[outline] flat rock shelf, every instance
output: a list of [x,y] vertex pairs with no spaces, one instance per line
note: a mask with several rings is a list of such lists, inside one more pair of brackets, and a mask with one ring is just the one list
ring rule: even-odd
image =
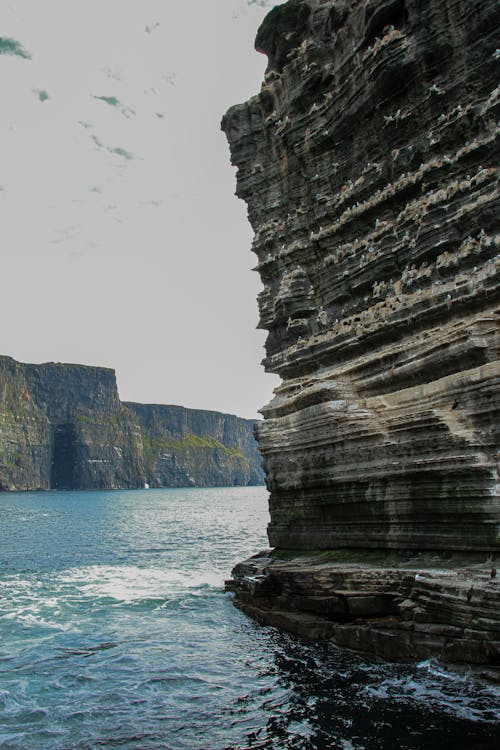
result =
[[235,592],[237,606],[255,619],[311,640],[331,640],[337,645],[392,661],[416,660],[436,657],[445,662],[474,665],[478,674],[489,680],[500,682],[500,587],[491,576],[491,565],[486,565],[473,555],[438,556],[392,553],[388,555],[337,552],[301,553],[269,551],[258,554],[236,566],[232,572],[233,578],[226,583],[227,590]]

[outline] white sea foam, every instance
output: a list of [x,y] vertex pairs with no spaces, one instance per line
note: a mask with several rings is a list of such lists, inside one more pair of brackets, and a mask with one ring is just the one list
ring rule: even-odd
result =
[[483,707],[482,702],[488,703],[490,698],[497,702],[500,696],[500,689],[495,686],[478,686],[470,674],[466,673],[461,674],[447,669],[434,658],[416,664],[419,674],[411,676],[393,677],[365,687],[361,692],[375,699],[404,701],[410,703],[422,703],[429,707],[432,706],[444,713],[472,721],[487,721],[492,719],[492,710]]
[[435,659],[428,659],[417,664],[417,668],[433,676],[438,677],[455,682],[465,682],[471,678],[467,673],[460,674],[456,672],[449,671]]
[[84,594],[95,598],[108,597],[120,602],[128,603],[145,599],[161,599],[166,598],[170,595],[177,595],[183,591],[196,589],[202,587],[221,587],[222,583],[221,575],[212,571],[191,571],[167,570],[156,567],[122,566],[95,566],[71,569],[58,574],[59,583],[76,586]]
[[212,570],[185,571],[164,569],[157,567],[119,566],[102,566],[96,565],[63,570],[49,576],[36,577],[17,574],[0,581],[0,620],[16,622],[27,628],[39,628],[64,631],[75,627],[74,617],[75,609],[90,602],[94,605],[101,600],[113,600],[106,606],[116,606],[150,600],[157,600],[163,605],[171,599],[177,599],[188,594],[195,595],[203,593],[209,588],[222,589],[223,575]]

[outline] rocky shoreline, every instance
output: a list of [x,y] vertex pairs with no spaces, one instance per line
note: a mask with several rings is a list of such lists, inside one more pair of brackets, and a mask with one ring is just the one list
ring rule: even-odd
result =
[[500,683],[500,579],[491,577],[492,562],[479,555],[410,554],[349,551],[311,553],[267,550],[237,565],[232,572],[233,578],[226,582],[226,590],[235,593],[235,605],[258,622],[277,627],[310,640],[329,640],[334,645],[391,661],[423,660],[432,657],[457,665],[474,665],[477,674]]

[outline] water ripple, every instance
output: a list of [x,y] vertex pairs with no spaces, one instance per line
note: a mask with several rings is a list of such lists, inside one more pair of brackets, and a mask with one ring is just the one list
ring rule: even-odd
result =
[[313,645],[251,622],[232,606],[230,596],[222,592],[222,582],[238,559],[265,547],[266,493],[261,487],[240,489],[176,490],[118,493],[37,493],[0,496],[5,510],[1,533],[0,616],[0,749],[5,750],[92,750],[103,747],[131,750],[354,750],[440,750],[444,736],[454,750],[496,750],[499,728],[500,690],[479,686],[468,675],[458,675],[432,660],[413,666],[377,664],[323,645]]

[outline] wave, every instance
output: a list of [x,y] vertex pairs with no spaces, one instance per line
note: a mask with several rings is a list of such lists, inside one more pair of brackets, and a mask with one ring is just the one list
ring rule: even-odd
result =
[[79,588],[84,594],[95,598],[106,597],[113,599],[118,602],[129,603],[144,599],[163,599],[172,594],[177,594],[204,587],[221,588],[223,581],[223,576],[218,572],[198,570],[191,571],[162,569],[157,567],[123,566],[94,566],[72,569],[59,573],[56,577],[62,585],[74,586]]
[[14,621],[24,628],[48,630],[66,630],[74,626],[75,615],[81,614],[83,610],[94,610],[101,608],[127,606],[144,606],[148,608],[163,608],[171,603],[180,603],[187,598],[200,596],[222,590],[224,575],[221,571],[207,570],[194,570],[190,571],[125,565],[93,565],[36,575],[23,573],[5,577],[0,583],[0,623],[8,627],[9,621]]
[[417,664],[412,673],[392,676],[388,679],[382,679],[379,683],[364,687],[362,692],[373,700],[387,700],[424,705],[427,710],[433,710],[473,722],[499,722],[498,712],[492,707],[500,701],[500,688],[493,685],[480,685],[468,671],[460,673],[448,668],[435,659],[428,659]]

